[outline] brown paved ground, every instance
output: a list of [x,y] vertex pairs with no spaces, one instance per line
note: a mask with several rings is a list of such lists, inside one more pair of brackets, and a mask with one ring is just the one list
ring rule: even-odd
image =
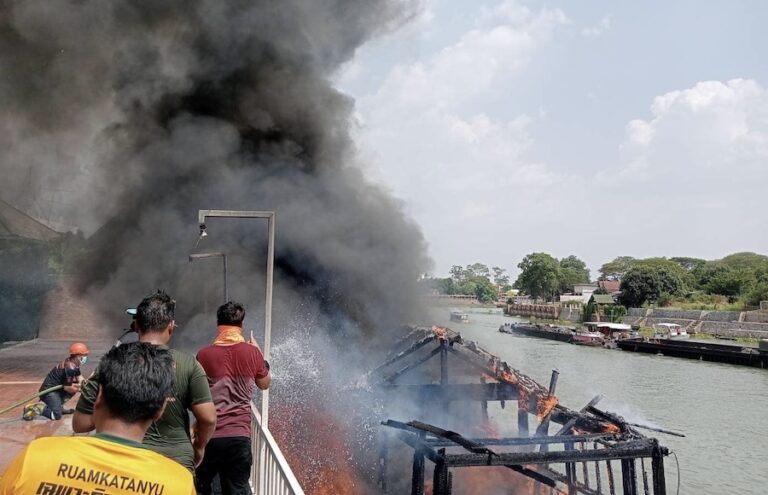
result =
[[[83,367],[83,373],[87,376],[94,370],[100,358],[120,334],[119,330],[106,323],[90,305],[73,290],[71,282],[65,279],[58,288],[51,290],[44,309],[44,315],[40,331],[40,338],[0,349],[0,410],[34,394],[38,390],[43,379],[50,369],[67,356],[69,345],[75,341],[84,341],[90,348],[89,363]],[[22,406],[0,415],[0,474],[20,450],[30,441],[40,436],[61,435],[71,435],[71,416],[67,415],[60,421],[21,421]],[[77,396],[67,403],[66,407],[75,407]]]
[[[0,410],[34,394],[39,388],[42,380],[49,370],[67,355],[70,340],[59,340],[37,339],[0,350]],[[4,471],[11,459],[32,439],[43,436],[72,434],[70,414],[58,421],[21,421],[22,406],[0,415],[0,472]],[[88,364],[83,367],[83,371],[86,376],[93,371],[100,358],[114,342],[104,341],[86,340],[90,352]],[[67,403],[67,407],[74,407],[77,397]]]

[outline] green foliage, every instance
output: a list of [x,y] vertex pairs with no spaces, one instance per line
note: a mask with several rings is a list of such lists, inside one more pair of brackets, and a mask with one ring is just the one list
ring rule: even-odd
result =
[[673,298],[672,295],[666,292],[662,292],[659,296],[657,301],[655,302],[661,307],[669,307],[672,303]]
[[698,269],[706,264],[706,260],[697,258],[685,257],[671,257],[670,261],[677,263],[686,270],[691,271]]
[[509,286],[510,279],[508,274],[506,274],[506,269],[498,267],[492,267],[491,271],[492,269],[494,279],[494,283],[506,289],[503,290],[509,290],[505,288]]
[[712,264],[702,267],[699,271],[698,286],[710,294],[720,294],[728,297],[732,303],[750,284],[754,278],[754,274],[744,270],[737,269],[721,264]]
[[656,303],[663,294],[679,296],[683,294],[689,287],[687,283],[692,277],[677,263],[661,258],[653,258],[645,260],[637,261],[622,278],[621,287],[622,294],[620,301],[625,307],[638,307],[647,302]]
[[558,261],[547,253],[531,253],[524,258],[517,266],[522,270],[516,281],[514,286],[534,298],[544,298],[548,300],[552,300],[558,292],[560,285],[560,265]]
[[505,274],[506,270],[498,267],[492,267],[494,282],[490,282],[491,269],[481,263],[474,263],[465,267],[454,264],[450,270],[451,277],[443,279],[430,279],[431,287],[442,294],[461,295],[474,295],[480,302],[487,303],[496,301],[498,294],[498,286],[508,286],[509,277]]
[[744,303],[749,306],[758,307],[761,301],[768,301],[768,280],[761,280],[754,285],[745,295],[744,299]]
[[559,288],[560,293],[570,292],[575,284],[590,283],[590,274],[584,261],[573,255],[571,255],[560,260],[560,265]]
[[604,307],[604,312],[605,316],[609,321],[614,323],[621,322],[627,311],[625,307],[621,305],[608,305]]
[[630,256],[619,256],[612,261],[602,265],[599,271],[601,273],[600,280],[620,280],[627,271],[634,266],[634,265],[638,260]]
[[710,261],[696,267],[692,272],[696,279],[696,287],[707,294],[727,296],[729,304],[741,299],[746,306],[754,306],[756,298],[760,296],[763,281],[768,282],[768,257],[763,255],[749,252],[742,252],[727,256],[720,260]]
[[478,277],[475,281],[475,294],[480,302],[487,303],[495,301],[497,299],[498,293],[495,285],[489,281],[486,277]]
[[583,304],[582,315],[582,322],[588,322],[592,321],[596,310],[596,305],[591,297],[587,304]]

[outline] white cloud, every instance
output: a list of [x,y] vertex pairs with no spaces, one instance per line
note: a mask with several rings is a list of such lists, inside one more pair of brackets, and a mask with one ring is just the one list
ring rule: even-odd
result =
[[700,82],[688,89],[669,92],[655,98],[651,106],[651,118],[647,120],[633,120],[627,126],[623,150],[628,153],[629,161],[644,160],[648,165],[650,174],[662,173],[682,175],[689,172],[693,180],[706,180],[710,172],[746,173],[764,175],[768,169],[765,164],[768,159],[768,92],[755,81],[747,79],[734,79],[726,82],[714,81]]
[[398,66],[393,69],[373,98],[372,105],[393,107],[398,105],[414,109],[441,109],[447,107],[455,107],[472,97],[482,93],[501,78],[508,76],[525,65],[538,48],[549,40],[557,26],[567,23],[567,18],[562,11],[545,9],[534,12],[510,2],[505,2],[495,9],[483,11],[475,23],[475,27],[464,33],[458,41],[426,59],[407,65]]
[[[471,236],[474,228],[483,233],[477,248],[492,243],[492,226],[511,211],[529,208],[535,200],[531,190],[543,191],[559,179],[545,165],[530,160],[531,134],[544,115],[543,110],[531,115],[522,113],[501,119],[495,109],[505,101],[488,102],[490,92],[503,95],[505,86],[513,84],[521,71],[569,20],[562,11],[549,9],[533,10],[508,1],[481,11],[474,20],[469,20],[467,30],[431,54],[392,68],[375,90],[357,99],[360,127],[357,141],[364,153],[376,162],[376,170],[370,174],[389,187],[408,204],[409,211],[424,228],[439,268],[460,261],[466,244],[456,242],[456,235]],[[536,206],[545,212],[550,206],[541,204]]]
[[601,35],[611,29],[612,22],[610,14],[600,20],[598,24],[594,26],[590,26],[582,28],[581,33],[583,36],[592,37],[596,37]]
[[768,210],[768,197],[765,193],[768,182],[768,91],[754,80],[734,79],[726,82],[716,81],[699,82],[691,88],[669,92],[655,98],[650,107],[650,118],[629,121],[622,147],[623,159],[618,167],[598,174],[594,182],[605,202],[614,205],[614,210],[625,216],[627,222],[649,239],[635,241],[648,254],[669,255],[688,253],[715,258],[734,251],[763,249],[768,241],[768,232],[765,228],[764,212]]

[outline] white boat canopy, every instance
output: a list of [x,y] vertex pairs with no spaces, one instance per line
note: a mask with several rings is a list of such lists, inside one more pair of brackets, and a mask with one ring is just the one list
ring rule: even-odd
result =
[[632,329],[631,325],[627,324],[616,323],[602,322],[588,322],[583,325],[589,326],[593,326],[597,328],[606,328],[611,330],[628,331]]

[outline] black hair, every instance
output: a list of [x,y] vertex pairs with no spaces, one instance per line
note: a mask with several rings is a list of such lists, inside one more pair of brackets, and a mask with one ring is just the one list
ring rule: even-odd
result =
[[174,373],[173,358],[168,350],[148,343],[132,343],[113,347],[100,361],[98,369],[98,379],[105,404],[112,414],[129,423],[134,423],[154,418],[172,392]]
[[144,298],[137,307],[135,319],[139,332],[158,332],[164,330],[171,322],[175,320],[175,306],[176,302],[167,294],[163,291],[159,290],[157,292]]
[[228,301],[228,302],[219,307],[217,311],[217,325],[228,325],[241,327],[245,316],[244,306],[240,303],[232,301]]

